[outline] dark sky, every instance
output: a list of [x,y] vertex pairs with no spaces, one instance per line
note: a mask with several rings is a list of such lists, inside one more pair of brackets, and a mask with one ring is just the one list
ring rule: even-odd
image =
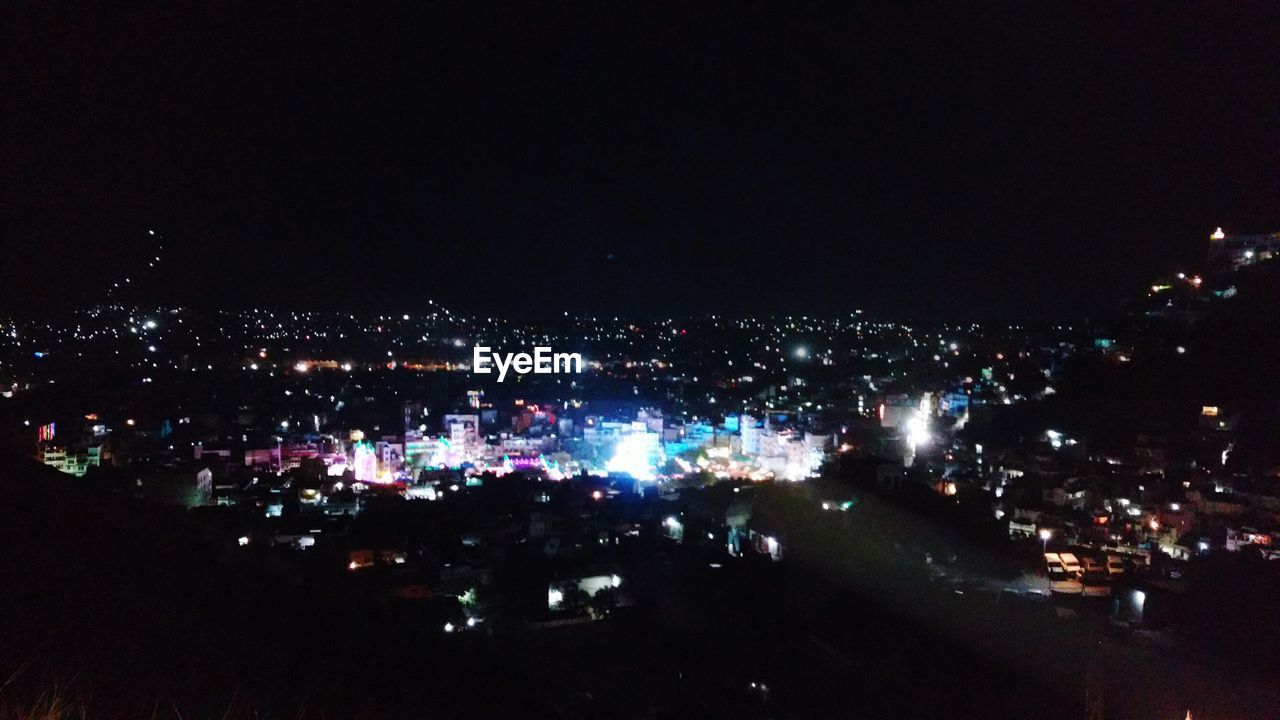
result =
[[570,310],[646,313],[848,312],[859,307],[901,317],[1074,317],[1108,307],[1159,273],[1188,267],[1200,258],[1209,230],[1280,231],[1280,3],[1009,2],[978,8],[950,0],[862,9],[849,2],[818,10],[798,3],[726,3],[730,11],[699,11],[689,2],[448,4],[345,3],[339,11],[307,3],[159,3],[144,13],[13,2],[4,9],[0,117],[3,311],[99,302],[109,282],[145,266],[151,226],[168,237],[163,272],[134,291],[142,302],[414,310],[431,297],[461,311],[535,315]]

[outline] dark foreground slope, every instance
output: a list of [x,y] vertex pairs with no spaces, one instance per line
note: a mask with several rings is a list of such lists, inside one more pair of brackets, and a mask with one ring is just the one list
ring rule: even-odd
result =
[[414,610],[386,604],[344,587],[276,573],[265,566],[230,562],[201,514],[151,506],[17,458],[0,465],[0,637],[0,672],[12,679],[0,696],[8,715],[21,716],[52,690],[88,717],[178,716],[188,718],[240,716],[297,717],[823,717],[1076,717],[1084,698],[1076,687],[1052,688],[1028,680],[1017,668],[802,569],[762,562],[721,563],[692,549],[656,550],[630,566],[640,606],[612,620],[561,630],[528,631],[511,622],[492,635],[448,636]]
[[[0,674],[16,678],[0,692],[0,706],[23,709],[56,686],[91,718],[168,714],[178,717],[548,717],[579,718],[721,717],[1072,718],[1082,715],[1089,676],[1106,694],[1107,718],[1146,718],[1204,708],[1211,717],[1275,717],[1276,691],[1263,676],[1183,645],[1124,641],[1106,636],[1104,621],[1061,619],[1051,606],[1013,607],[992,594],[929,590],[895,551],[895,538],[925,533],[964,548],[934,521],[868,496],[842,521],[794,498],[794,492],[762,493],[761,518],[791,526],[788,560],[728,559],[715,544],[651,548],[624,568],[640,604],[613,619],[561,629],[529,630],[516,618],[494,618],[494,634],[444,635],[429,614],[370,595],[327,574],[281,573],[269,563],[233,561],[217,523],[207,514],[151,506],[23,460],[9,460],[0,470]],[[528,564],[517,547],[510,564]],[[516,566],[498,572],[517,577]]]

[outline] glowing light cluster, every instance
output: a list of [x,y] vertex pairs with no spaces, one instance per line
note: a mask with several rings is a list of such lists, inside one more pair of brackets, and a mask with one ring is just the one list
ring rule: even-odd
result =
[[629,475],[637,480],[648,481],[654,480],[656,476],[649,455],[649,446],[644,435],[637,433],[622,438],[618,443],[613,456],[608,462],[606,468],[609,472],[622,473]]
[[917,414],[908,419],[906,425],[908,441],[913,448],[922,446],[926,444],[930,441],[930,435],[926,418],[923,414]]

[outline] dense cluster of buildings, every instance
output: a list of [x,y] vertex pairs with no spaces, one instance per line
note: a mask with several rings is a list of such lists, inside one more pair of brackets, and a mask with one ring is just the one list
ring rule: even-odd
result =
[[[1038,582],[1019,584],[1062,595],[1115,597],[1177,592],[1182,564],[1222,552],[1280,559],[1280,480],[1274,468],[1241,465],[1234,458],[1250,446],[1239,402],[1214,396],[1174,397],[1169,407],[1195,406],[1192,423],[1138,421],[1118,430],[1101,422],[1107,411],[1072,413],[1070,402],[1088,404],[1088,375],[1176,366],[1188,357],[1188,330],[1214,308],[1235,300],[1238,277],[1278,257],[1280,235],[1232,236],[1215,232],[1205,272],[1160,280],[1114,324],[1082,326],[944,325],[925,328],[862,318],[676,319],[641,324],[578,316],[532,328],[434,310],[425,316],[337,317],[255,311],[201,318],[184,311],[103,308],[83,315],[72,331],[8,325],[5,391],[12,408],[53,388],[80,383],[73,403],[23,410],[21,430],[41,462],[75,476],[112,478],[138,496],[193,506],[223,505],[247,516],[235,529],[237,545],[336,551],[334,564],[349,571],[432,567],[429,580],[394,581],[389,593],[474,592],[488,559],[518,543],[536,543],[560,564],[539,581],[538,621],[608,613],[592,598],[628,603],[628,574],[615,550],[650,532],[676,543],[707,542],[732,556],[787,557],[796,532],[751,517],[742,504],[756,487],[829,479],[840,458],[870,467],[866,487],[891,497],[921,491],[977,512],[1016,548],[1034,548]],[[498,486],[516,495],[516,515],[488,516],[432,549],[349,530],[368,508],[401,502],[451,512]],[[574,376],[522,377],[501,386],[468,372],[467,349],[480,340],[490,344],[542,344],[583,351],[587,372]],[[857,494],[814,490],[806,497],[813,506],[857,517]],[[75,371],[109,356],[125,377],[120,387],[101,388],[99,376]],[[473,605],[443,623],[460,631],[484,620]],[[717,499],[709,520],[696,521],[704,497],[678,494],[703,490]]]

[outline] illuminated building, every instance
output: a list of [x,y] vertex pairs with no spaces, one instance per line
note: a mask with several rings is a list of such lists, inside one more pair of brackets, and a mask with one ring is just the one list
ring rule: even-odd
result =
[[756,418],[749,415],[742,415],[740,423],[742,443],[742,452],[747,455],[757,455],[760,451],[760,439],[763,431]]
[[812,476],[818,474],[825,459],[827,449],[832,443],[832,437],[828,435],[819,435],[806,432],[804,436],[803,444],[806,455],[807,475]]
[[907,395],[894,395],[886,398],[879,406],[878,412],[881,428],[895,428],[904,426],[908,421],[917,416],[921,407],[921,403],[912,401]]
[[681,426],[666,428],[663,432],[663,445],[665,454],[671,457],[687,451],[715,445],[717,439],[715,429],[710,423],[691,423]]
[[434,437],[427,437],[407,436],[404,445],[404,459],[407,466],[413,468],[437,468],[445,465],[445,451],[448,447],[448,442],[442,438]]
[[49,446],[41,450],[40,458],[41,462],[62,472],[80,477],[84,476],[90,467],[99,467],[101,460],[101,446],[88,447],[78,452],[69,451],[65,448]]
[[398,469],[402,466],[404,457],[404,444],[395,442],[384,438],[383,440],[375,443],[375,450],[378,456],[382,468],[386,471],[392,471]]
[[292,444],[279,447],[279,464],[282,471],[296,469],[300,467],[304,459],[318,458],[321,454],[321,448],[314,444]]
[[377,455],[372,444],[366,441],[360,441],[355,444],[353,454],[353,473],[356,481],[368,483],[377,481]]
[[445,415],[443,419],[443,426],[450,442],[455,445],[462,445],[471,446],[479,443],[479,415]]

